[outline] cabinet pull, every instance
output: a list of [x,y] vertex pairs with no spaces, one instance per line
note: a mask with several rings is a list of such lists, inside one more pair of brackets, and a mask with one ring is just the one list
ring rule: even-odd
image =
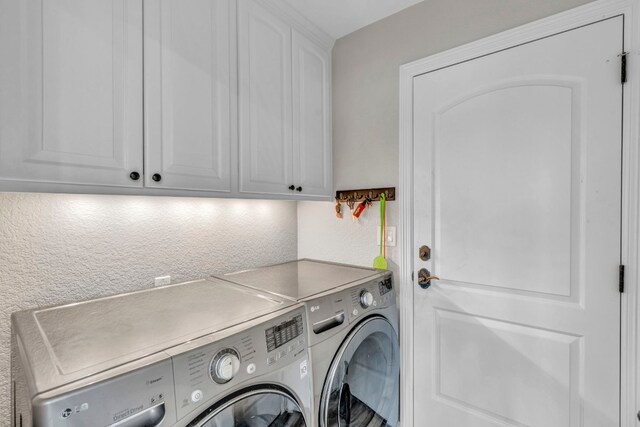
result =
[[140,178],[140,174],[136,171],[132,171],[129,176],[132,180],[136,181]]
[[160,182],[162,178],[160,174],[156,173],[152,175],[152,180],[156,182]]
[[296,188],[296,191],[301,192],[302,192],[302,187],[300,186]]
[[295,187],[294,185],[291,185],[287,188],[290,188],[288,189],[292,191],[296,188]]

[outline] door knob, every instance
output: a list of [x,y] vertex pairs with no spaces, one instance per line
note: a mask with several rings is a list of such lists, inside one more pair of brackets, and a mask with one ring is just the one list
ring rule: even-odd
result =
[[421,288],[426,289],[431,286],[431,280],[439,280],[439,277],[435,276],[436,275],[431,275],[431,272],[425,268],[423,268],[419,270],[418,275],[418,283]]

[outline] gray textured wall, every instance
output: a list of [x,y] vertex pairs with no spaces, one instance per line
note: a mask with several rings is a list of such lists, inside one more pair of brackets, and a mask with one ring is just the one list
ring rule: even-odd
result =
[[[425,1],[377,22],[337,40],[333,50],[333,147],[334,187],[341,190],[374,187],[398,186],[399,180],[398,162],[399,66],[403,64],[590,2],[584,0],[426,0]],[[379,223],[377,205],[365,213],[363,219],[356,224],[352,224],[348,211],[343,220],[337,220],[333,214],[333,204],[300,202],[298,208],[298,256],[370,265],[377,254],[376,229]],[[388,206],[388,225],[397,225],[398,204],[392,201]],[[391,268],[395,270],[398,248],[388,250]]]
[[24,309],[86,299],[151,287],[156,276],[171,275],[175,282],[262,265],[296,259],[296,203],[283,201],[260,201],[151,197],[0,193],[0,426],[8,426],[10,418],[10,313]]

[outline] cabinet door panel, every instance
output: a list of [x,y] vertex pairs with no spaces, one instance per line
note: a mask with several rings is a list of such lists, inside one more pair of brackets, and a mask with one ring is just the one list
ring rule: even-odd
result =
[[241,192],[289,194],[288,186],[294,184],[292,177],[291,92],[291,30],[289,26],[256,2],[249,0],[240,0],[238,9],[239,17],[239,96],[240,188]]
[[293,158],[294,183],[303,188],[302,195],[329,195],[331,191],[331,175],[330,94],[330,61],[328,52],[294,30],[292,39],[293,59],[292,69],[293,83]]
[[[150,0],[145,3],[145,119],[146,126],[145,145],[146,165],[145,186],[184,189],[230,191],[230,185],[230,0]],[[160,182],[152,181],[151,176],[157,172],[163,177]]]
[[0,51],[5,55],[0,73],[0,111],[2,118],[0,129],[0,178],[46,182],[102,185],[141,186],[141,182],[128,178],[131,171],[142,172],[142,0],[89,1],[85,0],[27,0],[16,2],[4,2],[0,28]]

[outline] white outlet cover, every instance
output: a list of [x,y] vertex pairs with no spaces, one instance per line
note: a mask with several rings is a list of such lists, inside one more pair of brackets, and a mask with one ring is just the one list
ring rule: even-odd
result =
[[[386,246],[391,247],[395,247],[396,245],[396,227],[394,226],[387,226],[386,229]],[[376,243],[379,247],[380,243],[380,226],[378,226],[377,229],[376,239]]]
[[171,283],[171,276],[170,275],[166,276],[156,277],[154,280],[154,286],[162,286],[167,285]]

